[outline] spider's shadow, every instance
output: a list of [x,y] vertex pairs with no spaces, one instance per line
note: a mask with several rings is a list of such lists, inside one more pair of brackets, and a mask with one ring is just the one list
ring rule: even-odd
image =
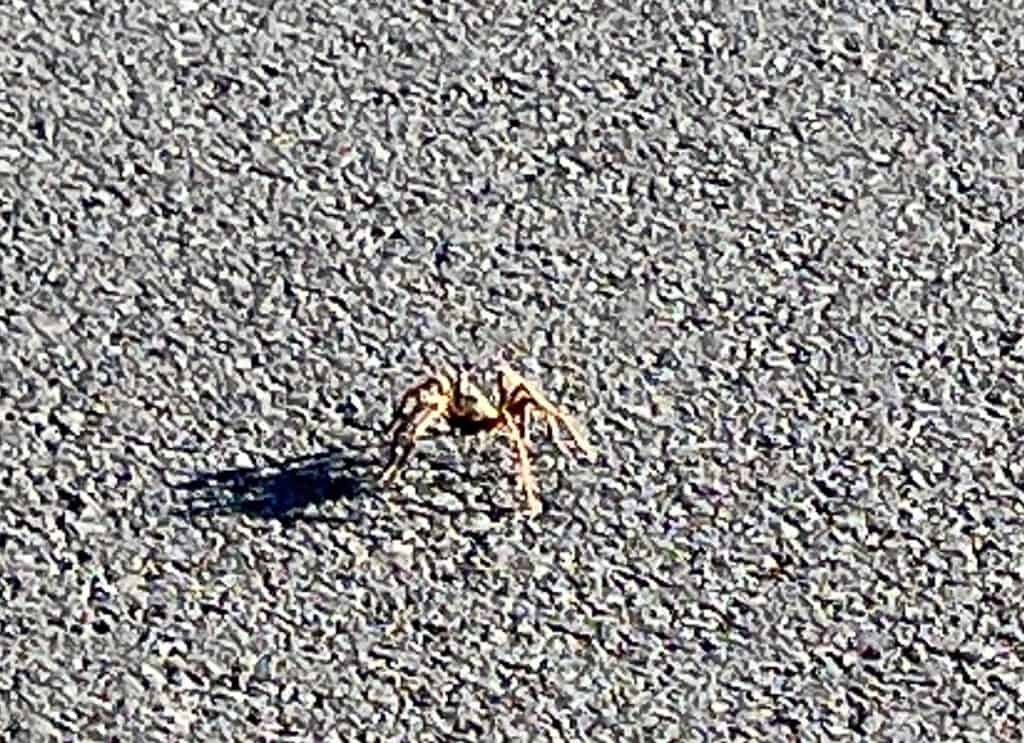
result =
[[179,515],[187,517],[225,513],[246,515],[286,522],[303,521],[329,523],[353,520],[306,514],[310,507],[337,501],[349,502],[363,496],[374,496],[377,490],[372,479],[366,473],[367,468],[377,465],[376,459],[347,455],[341,449],[329,449],[321,453],[282,460],[251,468],[235,468],[196,474],[188,481],[172,485],[174,489],[194,493]]

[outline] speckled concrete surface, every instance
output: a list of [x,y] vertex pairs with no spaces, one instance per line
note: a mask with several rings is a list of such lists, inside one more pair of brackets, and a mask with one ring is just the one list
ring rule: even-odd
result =
[[[1022,735],[1024,519],[1023,36],[1021,3],[929,3],[868,10],[851,3],[536,3],[132,3],[9,3],[0,12],[0,560],[0,739],[13,741],[464,740],[1017,740]],[[417,376],[424,357],[468,364],[489,387],[497,363],[510,360],[579,417],[602,452],[595,464],[567,459],[538,436],[535,462],[546,510],[533,521],[518,513],[510,453],[500,440],[433,437],[421,444],[398,489],[377,486],[393,398]]]

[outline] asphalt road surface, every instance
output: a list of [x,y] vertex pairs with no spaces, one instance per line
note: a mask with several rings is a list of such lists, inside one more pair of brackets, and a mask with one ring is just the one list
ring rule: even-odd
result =
[[[412,3],[16,2],[0,9],[0,736],[3,741],[571,741],[1018,741],[1024,733],[1024,376],[1024,10],[1019,2],[851,3]],[[544,510],[529,519],[516,488],[514,453],[503,436],[450,437],[440,425],[422,440],[395,487],[379,485],[394,403],[429,362],[465,366],[488,393],[507,362],[580,420],[599,456],[565,456],[538,425],[531,444]]]

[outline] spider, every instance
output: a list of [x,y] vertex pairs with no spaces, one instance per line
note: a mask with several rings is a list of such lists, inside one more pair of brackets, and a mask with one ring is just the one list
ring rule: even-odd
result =
[[[415,442],[435,420],[445,419],[454,433],[469,435],[498,430],[506,434],[515,446],[520,486],[524,494],[526,511],[533,516],[542,510],[531,471],[528,448],[530,414],[534,412],[546,421],[549,433],[565,456],[570,453],[564,442],[555,436],[555,424],[560,423],[567,429],[576,445],[592,461],[597,453],[587,441],[582,429],[572,417],[558,409],[537,387],[506,366],[499,369],[497,382],[498,404],[493,404],[471,380],[465,369],[454,375],[450,372],[431,369],[431,375],[404,391],[396,411],[395,420],[387,434],[392,437],[390,460],[381,478],[383,484],[393,483],[412,451]],[[410,401],[416,402],[407,412]]]

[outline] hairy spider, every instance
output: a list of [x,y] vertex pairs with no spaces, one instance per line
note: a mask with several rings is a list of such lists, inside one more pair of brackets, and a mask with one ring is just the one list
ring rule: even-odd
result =
[[499,430],[510,437],[515,447],[520,485],[525,497],[525,510],[534,516],[542,510],[531,471],[528,447],[531,411],[546,421],[549,433],[564,454],[570,453],[564,442],[555,435],[556,423],[567,429],[576,445],[592,461],[597,453],[588,442],[581,427],[572,417],[555,406],[541,391],[538,386],[507,367],[501,367],[498,373],[497,387],[498,401],[495,406],[470,379],[465,369],[454,375],[449,372],[432,370],[429,376],[406,390],[401,397],[393,423],[388,432],[391,437],[391,456],[380,481],[385,484],[393,482],[413,450],[415,442],[435,420],[445,419],[453,432],[468,435]]

